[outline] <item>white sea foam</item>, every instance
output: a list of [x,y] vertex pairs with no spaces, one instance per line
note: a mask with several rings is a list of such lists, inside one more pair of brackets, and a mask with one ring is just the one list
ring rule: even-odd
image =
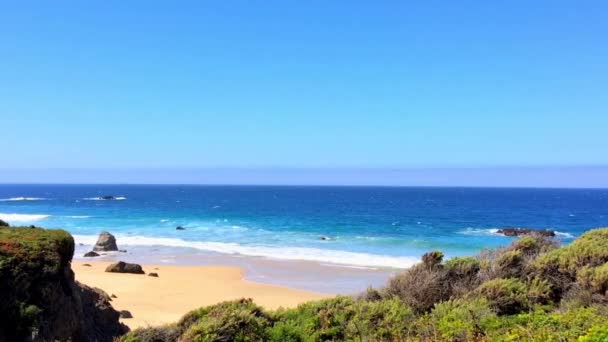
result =
[[5,213],[0,213],[0,219],[6,221],[10,223],[15,222],[28,222],[40,220],[50,217],[50,215],[40,214],[27,214]]
[[69,215],[64,217],[72,218],[83,219],[87,218],[91,218],[93,216],[83,215]]
[[[324,263],[365,267],[378,267],[407,268],[417,263],[419,259],[415,257],[401,256],[400,257],[324,249],[301,247],[247,246],[234,243],[199,241],[187,241],[175,238],[161,238],[141,236],[122,236],[118,235],[117,239],[121,246],[158,246],[190,248],[227,254],[262,257],[275,259],[309,261]],[[90,235],[74,235],[76,242],[91,245],[95,244],[98,236]]]
[[165,222],[169,222],[169,219],[161,219],[160,222],[165,223]]
[[478,236],[489,235],[499,235],[498,232],[499,229],[495,228],[472,228],[470,227],[465,229],[458,232],[459,234],[470,235]]
[[47,200],[46,198],[32,197],[11,197],[13,198],[0,199],[0,201],[34,201]]

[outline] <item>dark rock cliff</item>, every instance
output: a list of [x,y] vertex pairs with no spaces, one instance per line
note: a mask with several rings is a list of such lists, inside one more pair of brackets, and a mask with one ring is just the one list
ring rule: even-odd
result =
[[110,341],[128,331],[128,328],[119,322],[119,313],[110,305],[108,295],[98,289],[91,288],[75,281],[73,272],[70,266],[74,251],[74,240],[68,233],[62,230],[47,230],[39,228],[20,227],[4,228],[0,229],[0,323],[0,341]]

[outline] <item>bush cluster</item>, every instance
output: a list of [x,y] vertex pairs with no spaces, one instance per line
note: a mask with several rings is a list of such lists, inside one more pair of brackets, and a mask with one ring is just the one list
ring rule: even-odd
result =
[[262,309],[249,300],[227,302],[196,310],[188,314],[177,324],[158,328],[137,329],[124,337],[123,341],[365,341],[608,341],[608,227],[589,231],[569,245],[558,247],[552,239],[536,236],[527,236],[515,241],[508,247],[482,252],[477,257],[455,258],[445,261],[442,253],[437,251],[425,254],[420,263],[393,277],[383,289],[370,288],[358,297],[342,297],[306,303],[292,309],[282,309],[271,312]]

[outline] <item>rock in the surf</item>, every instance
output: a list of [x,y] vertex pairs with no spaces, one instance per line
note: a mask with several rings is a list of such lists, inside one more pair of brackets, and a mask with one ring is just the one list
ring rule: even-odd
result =
[[177,230],[185,230],[187,229],[181,226],[177,226],[176,229]]
[[100,199],[105,200],[116,200],[116,197],[115,197],[111,195],[104,195],[106,196],[101,196]]
[[118,247],[117,246],[115,237],[111,234],[105,231],[100,234],[96,243],[93,249],[93,251],[118,251]]
[[146,274],[145,273],[142,268],[139,264],[130,263],[122,262],[124,261],[119,261],[119,262],[111,264],[105,269],[105,272],[120,273],[121,273],[144,274]]
[[99,254],[93,251],[91,251],[86,253],[85,252],[84,257],[95,257],[100,256]]
[[517,228],[507,227],[509,228],[498,229],[497,233],[505,236],[514,237],[522,236],[527,235],[534,235],[546,237],[552,237],[556,236],[555,231],[551,230],[536,229],[524,228]]

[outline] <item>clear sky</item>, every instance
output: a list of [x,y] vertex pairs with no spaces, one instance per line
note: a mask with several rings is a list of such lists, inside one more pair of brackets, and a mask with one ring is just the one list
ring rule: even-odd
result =
[[570,166],[608,165],[608,2],[604,1],[316,1],[17,1],[0,3],[0,119],[2,168],[320,168],[412,168]]

